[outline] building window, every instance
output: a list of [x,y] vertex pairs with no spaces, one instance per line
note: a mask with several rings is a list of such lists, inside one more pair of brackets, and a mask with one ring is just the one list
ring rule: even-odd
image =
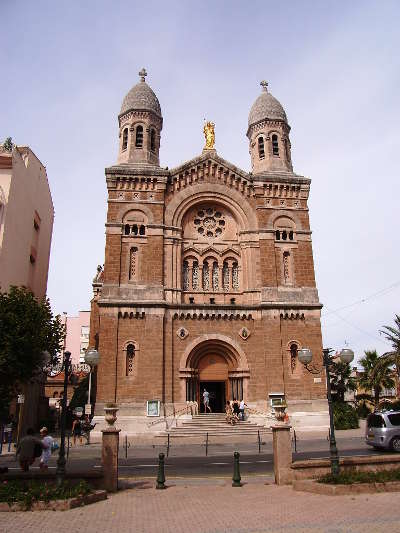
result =
[[123,131],[122,148],[122,150],[126,150],[128,145],[128,128],[125,128]]
[[189,289],[189,265],[187,261],[184,261],[183,264],[183,289],[184,291],[188,291]]
[[126,376],[132,375],[133,371],[133,364],[135,353],[135,346],[132,344],[128,344],[127,348],[126,349]]
[[238,264],[236,261],[232,266],[232,287],[234,290],[238,290],[239,288],[239,269]]
[[199,266],[197,261],[194,261],[193,263],[192,274],[192,289],[194,290],[198,290],[199,286]]
[[283,253],[283,271],[284,283],[286,284],[290,282],[290,253],[286,251],[286,252]]
[[230,286],[229,271],[229,267],[227,262],[225,262],[223,263],[222,274],[222,278],[223,290],[225,291],[229,291]]
[[130,233],[130,225],[128,224],[126,224],[124,228],[124,233],[125,235],[129,235]]
[[265,156],[264,141],[263,137],[259,137],[258,140],[258,151],[259,157],[260,159],[264,159]]
[[130,256],[129,275],[129,279],[131,280],[135,280],[137,276],[137,266],[138,268],[137,262],[138,248],[134,247],[130,249]]
[[214,262],[212,268],[212,287],[214,291],[218,291],[219,287],[219,272],[218,263],[216,262]]
[[139,125],[136,128],[136,137],[135,146],[138,148],[142,148],[143,146],[143,126]]
[[203,281],[202,286],[203,284],[203,290],[209,290],[210,286],[210,277],[209,266],[207,261],[206,260],[203,264]]
[[272,149],[273,155],[278,156],[279,156],[279,150],[278,137],[275,133],[273,136],[272,134]]
[[140,225],[139,231],[139,235],[143,235],[141,236],[145,235],[145,227],[144,225]]
[[155,130],[153,129],[151,129],[150,136],[150,150],[153,152],[157,151],[156,150],[155,133]]
[[298,347],[297,345],[293,343],[290,347],[290,355],[291,369],[292,373],[293,373],[295,369],[298,356]]

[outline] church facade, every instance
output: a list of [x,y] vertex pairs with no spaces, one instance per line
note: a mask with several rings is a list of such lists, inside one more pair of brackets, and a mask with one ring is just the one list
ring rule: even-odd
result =
[[181,410],[190,402],[201,404],[202,392],[208,389],[212,411],[223,411],[226,400],[243,398],[255,417],[269,413],[274,402],[286,402],[293,425],[312,426],[326,423],[327,408],[324,373],[311,373],[297,359],[297,349],[307,346],[313,351],[315,366],[321,367],[322,349],[320,318],[321,306],[316,289],[308,208],[310,179],[294,174],[291,159],[290,128],[283,106],[268,92],[266,82],[250,110],[247,134],[251,159],[251,172],[244,171],[220,157],[214,147],[214,125],[210,122],[205,125],[206,146],[200,155],[174,169],[162,168],[158,159],[163,121],[159,100],[145,80],[146,72],[142,69],[139,81],[124,98],[119,116],[119,151],[117,164],[106,169],[108,204],[104,271],[100,267],[94,283],[91,319],[91,343],[101,353],[97,376],[96,415],[102,415],[105,403],[114,402],[119,406],[119,423],[123,431],[136,433],[163,429],[160,425],[153,425],[151,415],[168,416]]

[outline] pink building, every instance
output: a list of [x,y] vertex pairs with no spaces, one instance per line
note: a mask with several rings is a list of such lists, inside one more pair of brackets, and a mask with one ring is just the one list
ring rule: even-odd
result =
[[39,298],[46,296],[50,251],[54,217],[54,209],[45,167],[28,146],[13,146],[11,151],[0,145],[0,291],[7,291],[11,285],[28,287]]
[[66,331],[65,350],[70,351],[72,364],[76,364],[85,363],[84,358],[85,352],[88,347],[89,339],[90,311],[80,311],[77,317],[71,317],[64,313],[61,318],[66,327]]

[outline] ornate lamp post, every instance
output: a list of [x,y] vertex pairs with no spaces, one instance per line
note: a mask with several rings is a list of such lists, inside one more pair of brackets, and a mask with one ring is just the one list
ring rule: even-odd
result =
[[[327,394],[330,423],[330,453],[331,469],[332,475],[339,475],[339,459],[335,436],[331,389],[330,376],[330,366],[332,365],[333,359],[330,354],[333,350],[327,348],[323,350],[323,362],[326,372]],[[312,351],[308,348],[303,348],[298,351],[298,359],[306,368],[310,373],[318,373],[321,371],[308,365],[312,362]],[[340,354],[340,358],[343,363],[350,363],[354,358],[354,352],[350,349],[346,348],[341,350]]]
[[60,443],[59,456],[57,462],[56,474],[57,484],[59,486],[61,485],[65,477],[66,470],[65,447],[65,440],[66,418],[67,396],[68,379],[71,366],[70,357],[71,359],[71,353],[65,350],[63,358],[64,380],[63,397],[61,403],[61,412],[60,435]]
[[[99,352],[96,349],[92,348],[88,348],[88,349],[85,354],[85,363],[89,365],[90,367],[89,377],[88,398],[88,403],[91,407],[91,384],[93,367],[97,366],[99,362],[100,356]],[[90,442],[90,430],[88,433],[88,439],[87,444],[91,443]]]

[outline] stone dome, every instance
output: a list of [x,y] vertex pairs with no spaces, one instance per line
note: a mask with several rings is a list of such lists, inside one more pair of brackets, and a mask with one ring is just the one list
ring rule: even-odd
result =
[[250,126],[266,119],[273,120],[281,120],[287,123],[287,116],[282,106],[278,100],[267,91],[268,82],[263,81],[259,84],[262,86],[262,92],[255,101],[250,110],[248,121],[248,125]]
[[157,97],[153,91],[145,81],[145,76],[147,76],[147,70],[143,69],[139,72],[140,80],[126,95],[122,103],[120,114],[121,115],[131,110],[141,110],[150,111],[162,118],[160,103]]

